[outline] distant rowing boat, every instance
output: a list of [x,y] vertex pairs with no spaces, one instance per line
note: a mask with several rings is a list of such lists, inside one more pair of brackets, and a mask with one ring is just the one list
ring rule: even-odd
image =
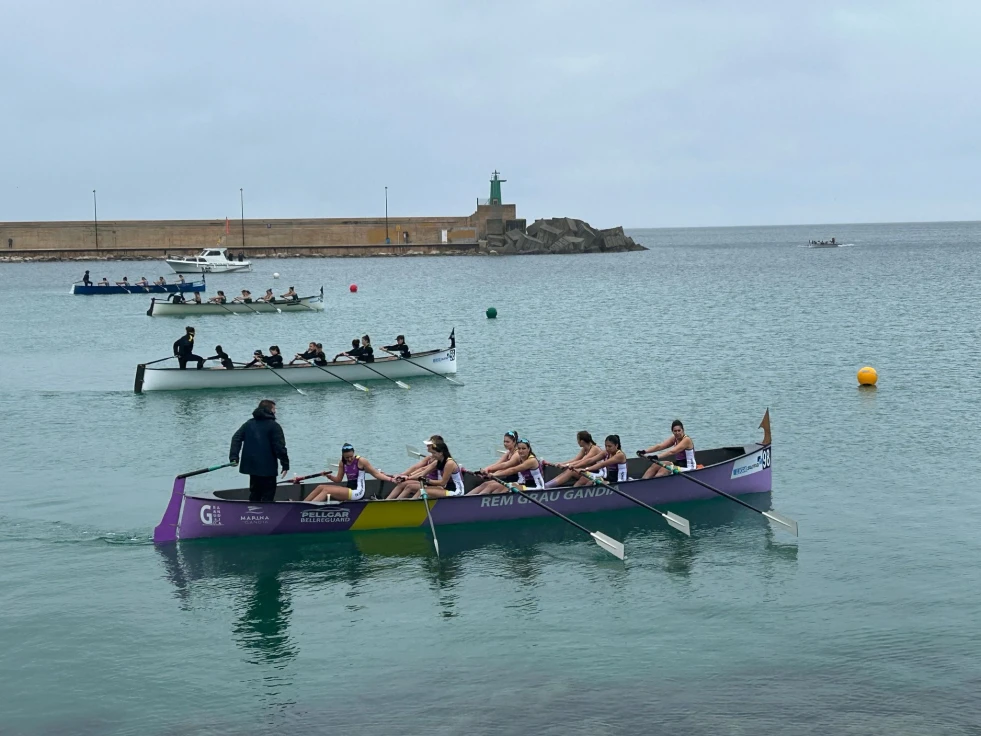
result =
[[153,299],[147,312],[147,316],[173,316],[191,318],[202,315],[228,315],[234,313],[258,313],[315,312],[324,310],[323,289],[319,295],[301,297],[295,300],[275,300],[271,302],[255,301],[247,304],[239,302],[229,302],[223,305],[205,302],[199,304],[194,302],[174,303],[164,300]]
[[176,283],[160,285],[155,284],[143,285],[132,284],[123,286],[113,284],[105,286],[94,284],[87,286],[83,284],[73,284],[71,293],[77,295],[100,295],[123,294],[136,294],[140,295],[194,292],[204,292],[207,284],[203,280],[199,282]]
[[137,366],[134,390],[138,393],[149,391],[190,390],[282,386],[285,380],[293,384],[335,383],[340,381],[357,382],[430,376],[434,373],[444,375],[457,373],[455,347],[438,350],[432,350],[413,354],[410,359],[383,358],[369,364],[370,368],[352,361],[341,361],[329,363],[321,369],[315,366],[298,364],[273,370],[264,368],[202,369],[156,368],[143,363]]
[[[185,487],[187,476],[179,476],[175,481],[168,506],[159,525],[154,530],[153,542],[159,544],[198,538],[334,532],[425,527],[428,523],[424,500],[372,501],[368,500],[339,503],[317,503],[301,501],[318,483],[280,485],[275,503],[249,503],[247,488],[188,493]],[[590,513],[632,507],[634,503],[599,484],[506,494],[439,498],[428,501],[434,525],[466,524],[548,516],[547,512],[522,496],[531,496],[563,514]],[[686,474],[733,496],[768,492],[771,488],[771,444],[768,430],[763,442],[696,451],[696,460],[702,467]],[[615,487],[648,504],[656,505],[714,498],[715,494],[679,474],[644,480],[628,480]],[[627,462],[629,475],[640,477],[650,464],[634,457]],[[368,496],[377,494],[379,481],[369,480]],[[483,481],[468,475],[467,490]],[[548,467],[546,477],[554,477],[556,470]]]

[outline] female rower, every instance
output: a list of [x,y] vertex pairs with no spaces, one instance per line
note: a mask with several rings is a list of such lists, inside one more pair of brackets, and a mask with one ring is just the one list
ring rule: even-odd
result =
[[[502,479],[509,483],[516,483],[524,490],[529,488],[544,489],[543,464],[534,454],[528,440],[521,438],[517,442],[515,448],[515,458],[516,462],[507,468],[513,474]],[[475,489],[468,495],[482,495],[508,492],[508,487],[496,481],[491,481],[479,487],[484,490]],[[509,480],[513,477],[514,481]]]
[[343,444],[342,453],[337,472],[333,474],[323,473],[331,483],[319,485],[309,494],[305,501],[324,501],[329,497],[341,500],[354,501],[363,499],[365,492],[366,473],[381,481],[393,481],[393,478],[374,468],[370,462],[365,458],[356,455],[352,444]]
[[282,298],[294,301],[298,300],[299,297],[295,291],[293,286],[290,286],[287,292],[281,295],[281,299]]
[[573,469],[581,470],[599,461],[604,454],[604,450],[596,444],[588,431],[584,430],[577,433],[577,442],[580,448],[579,452],[572,460],[558,464],[566,469],[557,476],[545,484],[546,489],[564,485],[580,477]]
[[[421,458],[407,469],[398,475],[407,477],[411,476],[434,461],[431,448],[437,443],[445,443],[442,435],[434,434],[429,439],[424,442],[429,453]],[[428,477],[434,480],[436,477],[434,470]]]
[[[672,422],[671,429],[672,434],[669,438],[638,453],[639,456],[646,457],[659,461],[664,464],[653,463],[643,476],[644,480],[671,474],[670,468],[677,467],[682,471],[693,470],[697,467],[693,440],[687,434],[681,421],[677,419]],[[663,451],[664,457],[660,457]]]
[[[598,461],[584,468],[585,471],[597,474],[608,482],[624,482],[628,480],[627,469],[627,458],[621,447],[619,435],[608,435],[605,440],[605,451]],[[579,486],[592,485],[593,481],[587,476],[583,475],[574,485]],[[613,468],[616,472],[616,479],[612,480]]]
[[217,296],[210,298],[208,302],[222,305],[227,303],[227,299],[225,295],[223,290],[217,290]]
[[[428,497],[439,498],[451,496],[462,496],[465,491],[462,470],[459,465],[453,458],[445,442],[436,442],[431,447],[432,460],[424,467],[408,478],[402,476],[402,479],[388,496],[389,500],[421,497],[423,487]],[[435,471],[435,480],[429,476]]]
[[[504,474],[504,480],[508,482],[517,482],[517,474],[508,469],[513,465],[518,464],[516,449],[519,436],[516,431],[512,430],[505,433],[503,440],[505,451],[504,455],[496,462],[478,471],[500,476]],[[467,495],[483,495],[490,492],[491,487],[502,488],[497,481],[488,480],[471,490]]]
[[145,276],[141,276],[139,280],[135,283],[139,286],[145,287],[149,285],[149,283]]

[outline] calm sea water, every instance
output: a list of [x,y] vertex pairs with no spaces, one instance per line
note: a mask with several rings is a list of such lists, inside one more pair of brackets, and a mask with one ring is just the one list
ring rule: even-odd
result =
[[[86,264],[0,264],[3,507],[0,511],[0,734],[540,733],[545,734],[980,734],[981,568],[979,473],[981,223],[879,225],[634,231],[651,251],[608,256],[265,261],[252,274],[210,277],[210,288],[326,290],[326,314],[202,318],[195,323],[201,345],[221,344],[237,358],[277,343],[289,354],[315,338],[335,353],[365,331],[379,344],[404,331],[414,349],[442,345],[456,327],[463,389],[434,378],[411,381],[411,391],[379,385],[368,395],[344,388],[133,395],[135,363],[165,357],[184,326],[179,320],[146,317],[143,297],[71,297],[67,291]],[[686,540],[643,511],[587,517],[591,526],[625,541],[628,559],[620,564],[558,520],[440,529],[441,562],[424,531],[197,542],[161,550],[149,543],[176,474],[225,460],[230,435],[266,394],[277,400],[296,471],[318,470],[347,440],[386,471],[409,465],[403,448],[439,431],[468,466],[487,463],[504,430],[518,428],[546,459],[572,456],[576,430],[620,434],[629,450],[666,438],[671,420],[680,416],[700,447],[757,441],[762,412],[772,410],[775,488],[765,502],[800,521],[800,539],[769,529],[759,517],[723,500],[678,506],[694,530]],[[95,277],[157,277],[164,264],[87,264]],[[193,480],[191,488],[236,486],[239,476],[231,469]],[[878,390],[858,390],[854,372],[867,363],[880,371]],[[850,247],[824,250],[797,247],[809,239],[833,236]]]

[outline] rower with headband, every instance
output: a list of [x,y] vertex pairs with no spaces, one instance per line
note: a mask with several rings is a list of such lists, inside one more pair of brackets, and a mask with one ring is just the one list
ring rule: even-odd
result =
[[324,474],[330,482],[317,486],[304,500],[310,502],[325,501],[329,498],[345,501],[359,501],[364,498],[366,486],[366,475],[370,475],[380,481],[394,482],[392,477],[375,468],[366,458],[356,455],[354,446],[346,442],[341,449],[342,454],[336,473],[331,474],[325,470]]

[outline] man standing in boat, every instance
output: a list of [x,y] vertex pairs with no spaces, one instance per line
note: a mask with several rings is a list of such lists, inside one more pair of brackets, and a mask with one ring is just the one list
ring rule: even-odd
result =
[[279,466],[284,478],[288,472],[290,464],[283,430],[276,420],[276,403],[271,400],[262,400],[252,414],[253,418],[244,423],[233,435],[229,455],[229,461],[238,465],[240,473],[250,476],[250,503],[269,503],[275,500],[276,482]]
[[185,335],[177,340],[173,345],[173,350],[174,354],[178,359],[180,370],[186,369],[187,363],[192,361],[196,361],[198,370],[203,369],[204,365],[205,359],[193,353],[194,345],[195,328],[187,325]]

